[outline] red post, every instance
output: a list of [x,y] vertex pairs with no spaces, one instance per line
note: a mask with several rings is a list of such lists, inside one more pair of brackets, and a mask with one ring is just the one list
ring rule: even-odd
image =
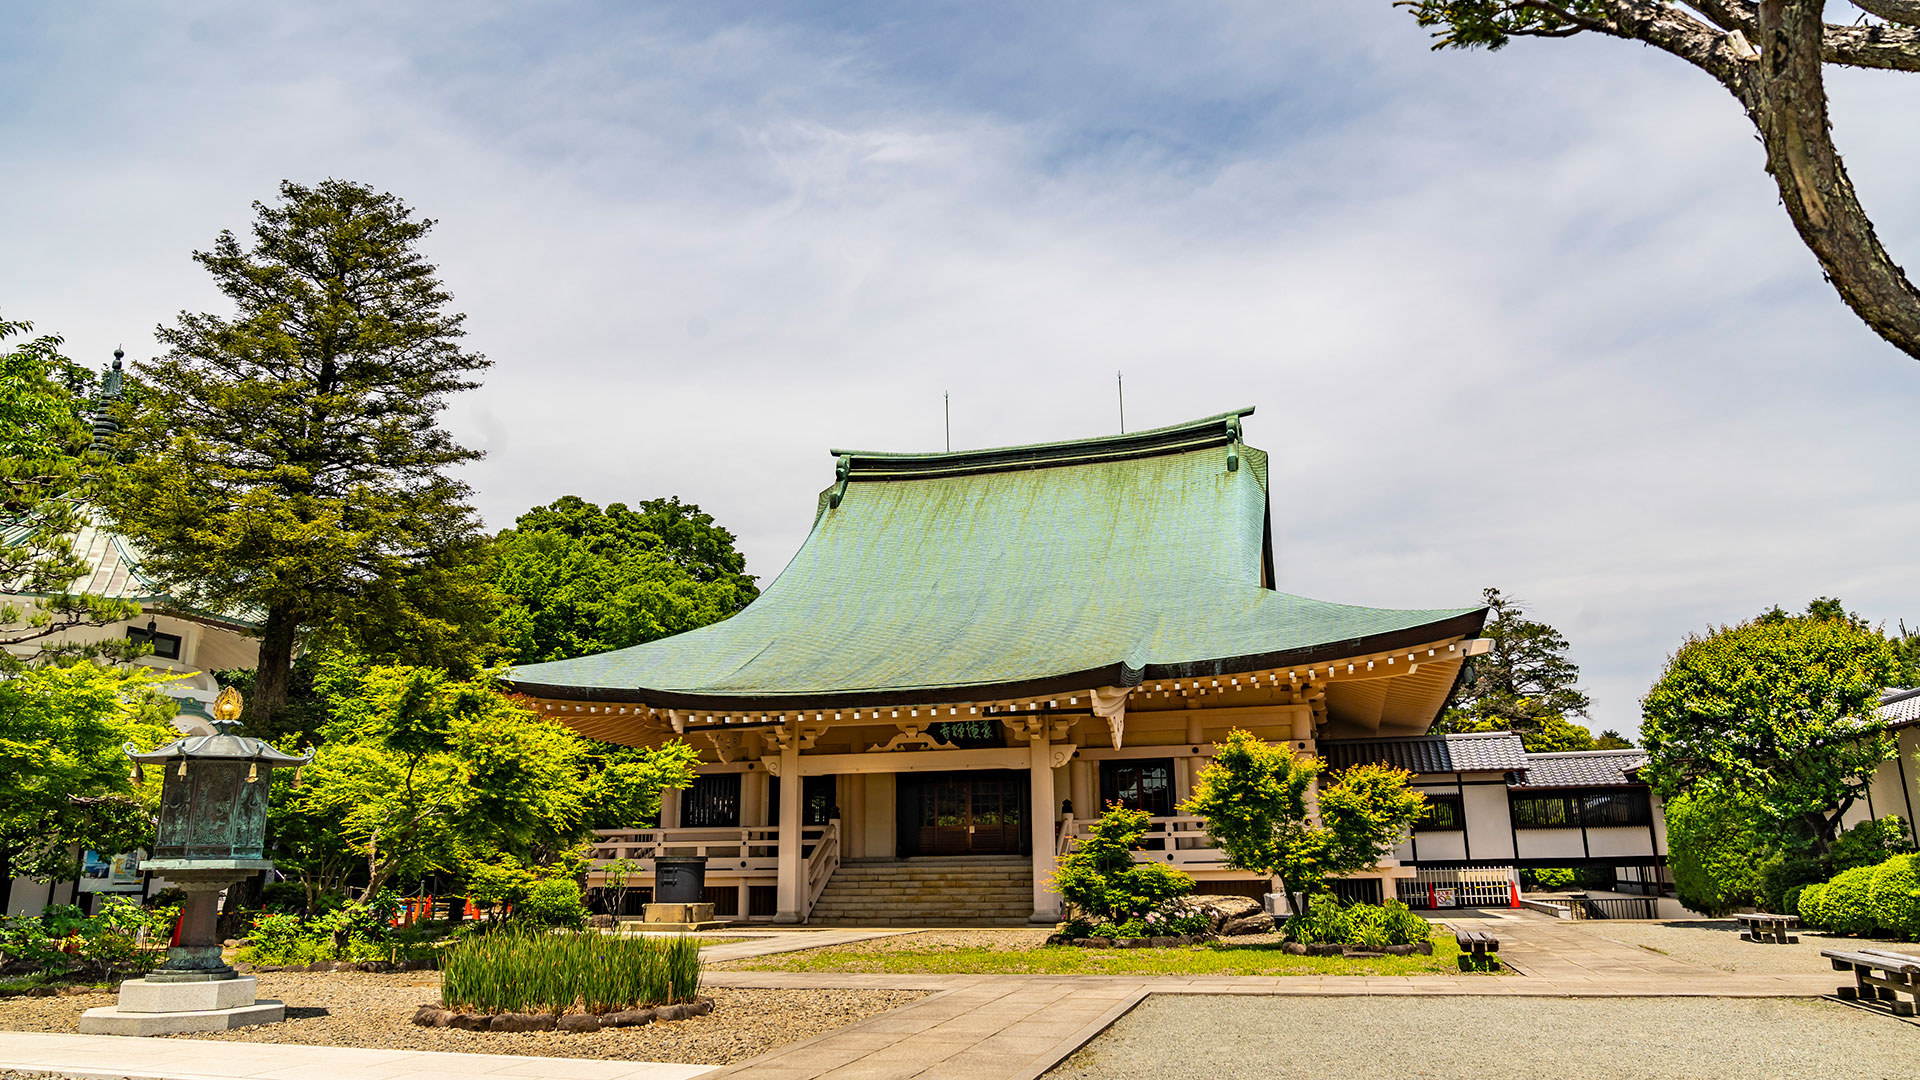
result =
[[1429,909],[1437,909],[1437,893],[1435,883],[1429,882]]

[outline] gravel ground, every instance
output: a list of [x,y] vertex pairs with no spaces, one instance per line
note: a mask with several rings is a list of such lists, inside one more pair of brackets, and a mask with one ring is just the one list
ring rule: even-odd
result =
[[1643,999],[1203,997],[1153,996],[1051,1072],[1045,1080],[1221,1080],[1287,1078],[1375,1080],[1384,1076],[1478,1080],[1509,1073],[1545,1078],[1604,1077],[1609,1080],[1703,1080],[1761,1076],[1771,1080],[1910,1079],[1920,1047],[1920,1026],[1882,1014],[1814,999]]
[[1920,955],[1920,944],[1870,941],[1865,939],[1834,936],[1815,931],[1799,931],[1800,943],[1787,946],[1740,941],[1737,921],[1695,920],[1656,923],[1601,921],[1571,921],[1563,924],[1621,943],[1653,949],[1678,959],[1741,974],[1815,973],[1832,971],[1830,962],[1819,955],[1822,949],[1878,948]]
[[[920,992],[849,990],[780,990],[709,988],[702,992],[716,1002],[710,1016],[588,1034],[467,1032],[414,1026],[410,1021],[418,1003],[438,1000],[438,975],[434,972],[405,973],[259,974],[259,996],[287,1002],[287,1022],[186,1037],[236,1041],[716,1064],[740,1061],[923,998]],[[79,996],[0,999],[0,1030],[74,1032],[84,1009],[113,1003],[111,992]]]

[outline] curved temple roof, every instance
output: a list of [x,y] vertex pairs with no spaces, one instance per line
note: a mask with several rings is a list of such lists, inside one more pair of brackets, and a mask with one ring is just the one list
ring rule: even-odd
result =
[[1077,441],[945,454],[883,454],[836,450],[836,483],[821,495],[812,531],[788,567],[752,604],[729,620],[662,640],[603,654],[519,667],[510,677],[523,692],[556,699],[642,702],[658,707],[805,707],[950,700],[991,690],[1017,694],[1262,669],[1477,634],[1485,609],[1389,610],[1334,604],[1273,591],[1266,454],[1240,442],[1240,421],[1249,408],[1173,427]]

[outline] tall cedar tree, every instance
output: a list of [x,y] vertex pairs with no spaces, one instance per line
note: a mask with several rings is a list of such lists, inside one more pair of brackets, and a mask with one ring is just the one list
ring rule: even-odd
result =
[[1556,628],[1527,618],[1519,600],[1506,596],[1497,588],[1486,588],[1482,597],[1493,613],[1482,634],[1493,644],[1491,650],[1471,663],[1435,731],[1511,730],[1522,735],[1530,751],[1541,752],[1625,747],[1631,745],[1611,731],[1596,740],[1587,729],[1567,720],[1568,716],[1586,717],[1591,701],[1579,687],[1579,667],[1568,658],[1569,643]]
[[1764,152],[1764,166],[1793,225],[1844,302],[1878,335],[1910,356],[1920,359],[1920,290],[1883,246],[1842,162],[1829,122],[1826,67],[1920,73],[1920,0],[1852,0],[1853,6],[1872,15],[1849,23],[1825,23],[1826,0],[1395,0],[1424,26],[1435,28],[1438,48],[1500,48],[1516,37],[1562,38],[1582,35],[1611,37],[1645,44],[1697,69],[1729,91],[1747,114]]
[[[121,658],[133,652],[123,640],[83,645],[53,644],[64,630],[116,622],[139,614],[139,605],[70,590],[88,571],[88,563],[73,550],[73,536],[83,525],[87,475],[85,455],[91,435],[84,416],[89,375],[59,353],[61,337],[43,334],[0,347],[0,462],[0,591],[28,598],[0,604],[0,670],[15,663],[19,654],[32,652],[36,659],[55,659],[83,653]],[[32,333],[31,323],[0,319],[0,342]]]
[[193,254],[238,309],[234,317],[185,313],[157,334],[169,353],[142,368],[148,391],[126,418],[123,457],[105,502],[118,528],[146,549],[143,566],[184,602],[211,610],[251,609],[259,613],[261,646],[254,710],[269,725],[284,707],[296,642],[314,630],[378,631],[394,639],[398,659],[445,663],[449,656],[406,654],[451,649],[463,638],[458,626],[485,621],[486,585],[469,489],[446,471],[482,456],[457,444],[438,424],[449,395],[477,386],[470,377],[490,362],[460,348],[463,319],[417,246],[434,225],[390,194],[331,178],[313,188],[283,181],[278,205],[256,204],[251,247],[224,230],[210,250]]

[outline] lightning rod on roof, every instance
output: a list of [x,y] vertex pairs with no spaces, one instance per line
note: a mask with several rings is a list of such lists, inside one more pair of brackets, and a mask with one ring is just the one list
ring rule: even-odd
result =
[[943,405],[945,416],[945,429],[946,451],[951,452],[951,424],[950,391],[943,391]]
[[1125,434],[1124,405],[1124,387],[1123,372],[1116,370],[1116,382],[1119,411],[1119,425],[1120,433]]

